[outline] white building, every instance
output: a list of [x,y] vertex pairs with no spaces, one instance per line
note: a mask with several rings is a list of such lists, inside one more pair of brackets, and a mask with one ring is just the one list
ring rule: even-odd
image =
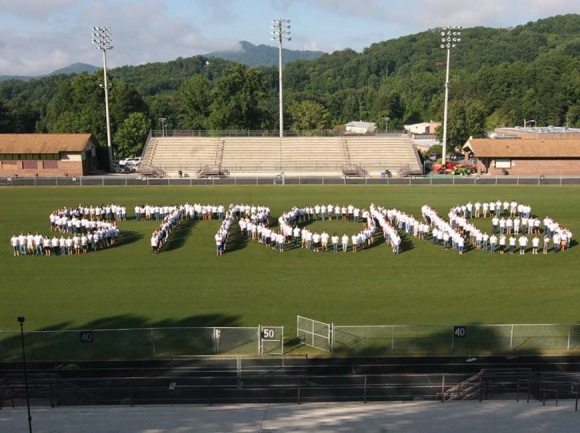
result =
[[361,120],[362,121],[356,121],[350,122],[346,124],[346,132],[350,133],[361,134],[371,133],[375,132],[377,126],[376,123],[369,122],[365,122]]
[[437,130],[441,125],[441,122],[429,121],[431,122],[424,122],[415,124],[405,125],[404,128],[408,133],[417,134],[435,134]]

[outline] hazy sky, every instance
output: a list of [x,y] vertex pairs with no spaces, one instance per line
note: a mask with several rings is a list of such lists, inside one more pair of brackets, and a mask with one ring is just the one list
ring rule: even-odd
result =
[[502,27],[514,26],[550,16],[569,13],[580,13],[580,0],[480,0],[475,2],[459,0],[229,0],[0,0],[0,75],[39,75],[79,62],[102,65],[101,53],[91,43],[91,26],[108,26],[112,28],[114,49],[108,55],[109,66],[135,65],[149,62],[170,60],[237,46],[237,41],[246,40],[255,44],[275,44],[270,38],[270,19],[285,18],[292,20],[292,40],[284,46],[293,49],[307,49],[331,52],[338,49],[351,48],[359,51],[373,43],[423,31],[431,28],[448,25]]

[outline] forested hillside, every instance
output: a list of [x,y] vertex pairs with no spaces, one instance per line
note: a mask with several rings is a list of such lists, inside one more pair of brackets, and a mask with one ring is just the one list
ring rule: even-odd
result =
[[[500,125],[522,125],[524,119],[535,119],[538,126],[559,125],[580,126],[580,15],[564,15],[545,19],[508,29],[470,28],[463,31],[461,43],[451,52],[450,117],[449,141],[459,145],[466,135],[481,135],[487,129]],[[384,128],[386,116],[390,118],[389,129],[401,129],[405,123],[442,119],[446,53],[440,47],[440,28],[420,33],[374,44],[360,53],[350,50],[337,51],[314,60],[300,60],[289,63],[284,69],[286,128],[295,130],[325,129],[354,120],[374,121]],[[248,67],[220,59],[197,56],[168,62],[124,67],[111,70],[111,107],[114,142],[119,154],[127,153],[128,146],[138,146],[137,139],[130,143],[131,131],[158,126],[157,118],[167,118],[169,129],[278,129],[278,67]],[[90,75],[54,76],[22,82],[12,81],[0,83],[0,132],[92,132],[104,143],[104,99],[99,84],[102,80],[102,70]]]
[[[271,66],[278,65],[279,59],[279,50],[277,46],[255,45],[246,41],[240,41],[240,50],[235,51],[223,51],[208,53],[206,56],[210,58],[218,58],[232,61],[238,63],[242,63],[248,66]],[[298,60],[312,60],[320,57],[325,53],[321,51],[290,50],[283,47],[283,62],[284,64]]]

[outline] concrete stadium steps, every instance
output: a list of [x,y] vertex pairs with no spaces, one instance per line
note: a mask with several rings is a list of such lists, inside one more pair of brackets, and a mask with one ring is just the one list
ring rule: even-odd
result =
[[351,162],[364,168],[371,173],[387,170],[395,172],[406,166],[412,170],[421,170],[421,165],[417,154],[410,138],[405,137],[373,136],[371,137],[346,137],[346,140],[350,154]]
[[341,139],[333,137],[297,137],[295,138],[285,138],[282,142],[281,152],[282,158],[282,167],[284,172],[295,171],[327,171],[340,173],[344,165],[348,163],[344,151]]
[[252,171],[252,172],[267,171],[279,171],[280,151],[280,139],[267,137],[230,137],[221,139],[224,141],[224,149],[222,163],[222,167],[228,170],[232,173]]
[[306,173],[315,173],[327,176],[341,176],[343,167],[353,164],[361,167],[374,177],[387,170],[394,174],[404,168],[421,171],[419,159],[410,139],[405,137],[374,136],[370,137],[348,136],[342,137],[238,137],[158,137],[150,139],[144,155],[143,169],[154,166],[172,175],[181,171],[193,177],[197,177],[197,173],[203,166],[218,167],[228,170],[231,176],[261,173],[265,176],[282,173],[302,175]]
[[[144,160],[148,163],[160,168],[166,172],[171,173],[180,171],[192,174],[195,173],[204,166],[208,165],[213,166],[219,161],[221,143],[219,139],[215,137],[159,137],[151,139],[150,143],[147,147],[146,155],[144,155]],[[146,163],[143,168],[147,168]]]

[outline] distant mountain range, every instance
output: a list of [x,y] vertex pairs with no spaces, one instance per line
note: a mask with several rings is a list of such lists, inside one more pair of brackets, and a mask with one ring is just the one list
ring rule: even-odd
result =
[[[205,57],[211,57],[218,58],[244,64],[248,66],[273,66],[278,64],[278,48],[273,46],[261,45],[255,45],[245,40],[240,42],[241,49],[233,51],[218,51],[206,54]],[[0,81],[13,80],[27,81],[45,76],[64,74],[65,75],[78,74],[82,72],[87,72],[91,74],[101,67],[83,63],[75,63],[67,67],[56,70],[49,74],[37,76],[22,76],[0,75]],[[318,58],[327,53],[320,51],[296,50],[290,50],[283,48],[283,60],[284,64],[297,60],[312,60]]]
[[[58,75],[62,74],[66,75],[77,74],[83,72],[92,73],[99,69],[99,67],[83,63],[75,63],[67,67],[56,70],[51,73],[47,75]],[[37,76],[16,76],[0,75],[0,81],[13,80],[27,81],[36,78],[40,78],[46,75]]]
[[[239,63],[242,63],[248,66],[273,66],[278,64],[278,59],[279,51],[277,47],[264,45],[255,45],[246,41],[240,41],[241,50],[233,51],[218,51],[206,54],[206,57],[215,57]],[[318,58],[327,53],[320,51],[313,51],[291,50],[283,48],[283,64],[297,60],[312,60]]]

